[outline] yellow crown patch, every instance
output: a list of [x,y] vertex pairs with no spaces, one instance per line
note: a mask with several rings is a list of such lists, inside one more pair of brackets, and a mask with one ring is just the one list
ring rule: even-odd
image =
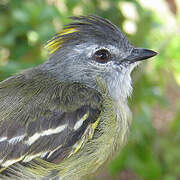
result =
[[74,33],[78,31],[75,27],[68,27],[70,28],[66,28],[61,31],[54,37],[49,41],[48,42],[46,46],[44,47],[47,48],[50,54],[54,53],[55,51],[62,47],[63,42],[65,42],[65,40],[64,36],[67,35]]

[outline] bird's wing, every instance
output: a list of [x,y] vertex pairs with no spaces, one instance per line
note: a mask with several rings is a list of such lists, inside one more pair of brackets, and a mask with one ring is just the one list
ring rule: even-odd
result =
[[98,118],[101,112],[101,95],[96,91],[80,84],[76,83],[58,83],[55,79],[45,76],[37,79],[42,79],[38,81],[25,74],[15,76],[1,83],[0,84],[0,163],[1,167],[7,167],[17,162],[28,162],[35,158],[39,157],[51,162],[57,162],[65,158],[70,156],[78,150],[92,135],[97,124]]

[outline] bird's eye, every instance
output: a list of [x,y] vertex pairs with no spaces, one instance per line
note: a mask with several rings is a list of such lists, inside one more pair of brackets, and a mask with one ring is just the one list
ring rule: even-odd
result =
[[109,60],[111,55],[109,51],[105,49],[99,49],[101,50],[97,50],[95,53],[95,60],[100,63],[107,63]]

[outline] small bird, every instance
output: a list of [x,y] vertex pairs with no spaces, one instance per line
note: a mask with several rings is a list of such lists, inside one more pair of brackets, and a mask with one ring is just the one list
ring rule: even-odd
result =
[[132,70],[143,60],[147,59],[156,55],[157,53],[151,50],[134,47],[120,30],[108,20],[94,15],[71,17],[73,22],[67,25],[48,42],[46,47],[49,51],[49,59],[37,67],[26,70],[14,75],[0,83],[0,179],[35,180],[81,180],[96,172],[98,168],[106,162],[121,149],[127,138],[128,133],[131,120],[131,113],[128,107],[127,99],[132,94],[131,75]]

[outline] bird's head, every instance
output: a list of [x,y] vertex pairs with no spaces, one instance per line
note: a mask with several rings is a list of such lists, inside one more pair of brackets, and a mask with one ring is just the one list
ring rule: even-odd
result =
[[107,88],[109,93],[113,98],[117,99],[121,97],[126,98],[130,95],[132,90],[131,85],[131,79],[130,75],[133,69],[140,61],[151,57],[156,55],[157,53],[151,50],[139,48],[136,48],[130,44],[128,40],[124,34],[117,27],[107,20],[96,16],[80,16],[71,18],[75,21],[70,24],[66,25],[62,31],[56,35],[53,39],[48,42],[47,46],[50,52],[50,59],[41,66],[54,74],[62,81],[73,81],[82,83],[94,88],[98,89],[97,79],[101,79]]

